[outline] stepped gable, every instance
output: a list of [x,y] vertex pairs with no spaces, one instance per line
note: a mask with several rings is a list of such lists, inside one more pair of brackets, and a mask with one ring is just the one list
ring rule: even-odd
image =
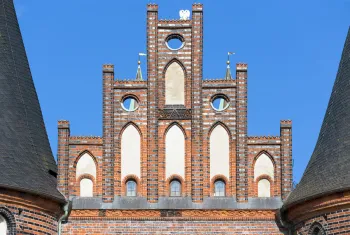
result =
[[349,29],[338,71],[331,95],[327,110],[325,115],[316,146],[302,178],[295,190],[291,192],[285,203],[284,209],[308,200],[333,193],[350,190],[350,100],[350,29]]
[[56,188],[56,183],[57,168],[49,143],[48,138],[44,124],[40,106],[32,78],[14,6],[13,0],[0,0],[0,110],[0,187],[22,191],[50,198],[59,201],[64,201],[64,197]]

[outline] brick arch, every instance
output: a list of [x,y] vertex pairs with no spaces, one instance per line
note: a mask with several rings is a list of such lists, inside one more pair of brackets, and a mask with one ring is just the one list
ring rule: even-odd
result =
[[[139,133],[141,140],[142,138],[142,132],[138,125],[134,122],[132,121],[130,121],[126,123],[121,129],[119,133],[119,141],[121,141],[122,134],[123,134],[127,127],[131,126],[130,125],[134,126]],[[118,147],[121,148],[121,146]]]
[[[179,66],[183,69],[185,81],[187,80],[185,79],[189,76],[187,76],[187,72],[185,67],[182,62],[178,59],[174,57],[175,58],[170,59],[166,64],[164,67],[162,74],[165,79],[165,76],[166,72],[171,64],[175,62],[179,64]],[[186,86],[186,83],[185,84]]]
[[9,235],[16,235],[16,220],[13,214],[5,207],[0,207],[0,215],[2,215],[6,221],[7,223],[7,227]]
[[81,180],[86,179],[90,179],[93,183],[93,196],[94,198],[97,194],[97,183],[95,177],[90,174],[82,174],[81,177],[80,175],[76,181],[76,189],[79,196],[80,196],[80,184]]
[[308,233],[308,235],[314,235],[315,230],[319,229],[319,231],[320,231],[322,235],[326,235],[326,232],[323,226],[318,222],[314,222],[310,227]]
[[273,180],[269,175],[263,174],[258,177],[254,183],[254,192],[255,190],[254,194],[255,194],[257,198],[258,196],[258,185],[259,181],[265,179],[269,181],[270,185],[270,197],[274,197],[275,196],[274,193],[274,188],[276,185],[276,184]]
[[136,188],[137,192],[136,196],[139,196],[140,194],[141,186],[139,177],[135,176],[137,175],[129,174],[131,175],[128,175],[123,178],[121,188],[121,192],[122,196],[126,196],[126,183],[131,180],[132,180],[136,182]]
[[185,182],[183,178],[180,175],[174,174],[169,177],[168,178],[166,181],[166,196],[170,197],[170,185],[172,181],[176,180],[180,182],[181,186],[181,196],[185,195],[185,191],[186,187],[185,186]]
[[267,150],[263,150],[259,152],[254,158],[252,167],[254,167],[257,160],[260,156],[264,154],[268,156],[273,164],[274,168],[274,174],[276,174],[276,164],[275,160],[272,155],[273,154],[270,154]]
[[98,166],[98,162],[95,156],[88,150],[84,150],[80,152],[76,158],[73,164],[73,168],[76,169],[77,164],[82,156],[85,154],[89,154],[95,163],[96,165],[96,173],[97,175]]
[[164,135],[164,139],[165,139],[168,132],[173,126],[178,126],[182,132],[185,138],[186,141],[187,139],[187,135],[185,130],[181,124],[179,122],[175,121],[171,123],[170,123],[166,129],[165,128]]
[[219,180],[224,181],[225,185],[225,197],[228,197],[232,195],[230,194],[232,194],[230,189],[229,184],[230,183],[228,178],[223,175],[219,174],[220,175],[216,175],[211,179],[210,188],[210,192],[211,192],[210,196],[214,196],[215,184],[215,182]]
[[229,136],[230,141],[232,139],[232,135],[231,132],[228,127],[225,123],[221,121],[218,121],[213,124],[212,125],[208,131],[207,138],[208,142],[210,139],[210,137],[213,130],[219,125],[221,125],[227,132]]

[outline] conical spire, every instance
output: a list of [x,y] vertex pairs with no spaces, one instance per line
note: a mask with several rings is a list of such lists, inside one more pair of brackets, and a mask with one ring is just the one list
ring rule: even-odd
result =
[[307,167],[301,180],[294,191],[290,194],[283,208],[289,207],[300,202],[336,192],[341,192],[350,189],[350,99],[350,29],[349,29],[338,71],[328,106],[320,132],[318,140],[313,153]]
[[228,59],[227,63],[227,67],[226,71],[225,80],[231,80],[232,78],[231,72],[230,69],[230,62]]
[[49,143],[38,99],[32,78],[15,11],[13,0],[0,0],[0,111],[0,187],[33,193],[59,201],[64,201],[63,197],[56,188],[56,183],[57,168]]
[[136,79],[138,81],[143,81],[142,73],[140,63],[141,65],[140,59],[138,62],[138,66],[137,70]]

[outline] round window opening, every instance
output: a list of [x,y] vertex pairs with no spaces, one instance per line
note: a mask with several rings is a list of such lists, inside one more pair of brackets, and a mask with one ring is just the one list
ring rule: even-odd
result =
[[229,104],[229,101],[227,97],[223,95],[218,95],[216,96],[212,99],[211,104],[214,110],[215,109],[217,111],[222,111],[228,108]]
[[182,48],[183,48],[184,44],[184,39],[179,35],[171,35],[167,37],[166,42],[166,46],[171,50],[178,50]]
[[139,106],[139,104],[137,100],[133,97],[127,97],[123,99],[122,104],[123,109],[130,112],[135,111]]

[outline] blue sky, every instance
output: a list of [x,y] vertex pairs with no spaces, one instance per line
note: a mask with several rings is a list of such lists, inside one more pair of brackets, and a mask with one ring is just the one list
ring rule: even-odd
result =
[[[293,141],[294,175],[295,181],[299,181],[314,148],[336,74],[347,31],[350,25],[350,0],[324,1],[326,0],[290,1],[273,0],[267,1],[203,0],[198,2],[204,3],[204,78],[224,77],[225,71],[227,51],[237,52],[232,58],[232,63],[245,62],[249,64],[248,129],[249,135],[279,135],[279,119],[293,119]],[[102,87],[101,68],[104,63],[115,63],[116,78],[135,78],[138,52],[146,52],[146,29],[145,25],[147,0],[128,1],[108,0],[62,0],[58,1],[36,0],[15,0],[20,23],[36,87],[39,97],[52,149],[55,156],[57,151],[57,120],[64,119],[71,121],[71,135],[102,135]],[[160,18],[178,18],[179,9],[190,9],[195,1],[183,0],[157,0]],[[144,76],[146,71],[143,63]]]

